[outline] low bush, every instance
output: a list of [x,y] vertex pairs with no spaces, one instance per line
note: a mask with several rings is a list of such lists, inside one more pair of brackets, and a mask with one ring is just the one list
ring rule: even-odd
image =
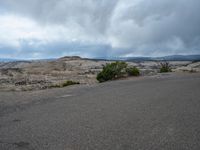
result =
[[60,85],[62,85],[62,87],[63,87],[71,85],[80,84],[79,82],[70,81],[66,81]]
[[170,65],[168,62],[163,62],[165,63],[160,63],[160,67],[161,65],[160,69],[160,73],[172,72]]
[[120,77],[124,74],[126,74],[127,63],[123,62],[112,62],[114,63],[105,64],[107,65],[103,66],[103,70],[99,73],[98,74],[96,79],[100,82],[104,82],[110,80],[112,80]]
[[49,87],[53,88],[60,88],[72,85],[79,84],[81,83],[77,82],[76,82],[68,80],[69,81],[66,81],[60,84],[56,84]]
[[193,69],[189,70],[190,73],[197,73],[197,71]]
[[139,76],[140,74],[140,72],[138,68],[136,67],[130,67],[126,69],[126,73],[127,72],[129,76]]

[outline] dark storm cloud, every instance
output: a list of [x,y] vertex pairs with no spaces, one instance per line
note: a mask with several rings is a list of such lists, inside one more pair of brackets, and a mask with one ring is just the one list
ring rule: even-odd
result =
[[[156,0],[152,1],[141,1],[135,5],[127,7],[127,11],[123,11],[125,12],[118,19],[119,24],[120,24],[118,29],[115,29],[113,34],[117,36],[117,39],[126,45],[129,45],[139,50],[144,49],[152,49],[156,50],[157,49],[171,51],[194,51],[199,52],[199,47],[200,46],[196,47],[200,41],[200,27],[199,29],[200,22],[199,11],[200,5],[200,1],[196,0],[193,0],[189,2],[185,0],[179,0],[175,1],[171,0]],[[124,34],[120,34],[121,31]]]
[[[6,57],[18,58],[27,59],[37,59],[50,58],[54,58],[64,56],[79,56],[87,58],[88,57],[93,57],[91,58],[102,56],[107,56],[107,51],[111,51],[111,47],[108,45],[102,45],[94,44],[96,45],[90,44],[85,44],[78,42],[69,42],[71,43],[65,42],[58,42],[42,43],[33,45],[27,44],[33,41],[36,43],[40,41],[34,41],[23,40],[19,42],[21,43],[19,48],[15,48],[11,46],[7,45],[0,47],[1,56]],[[4,50],[7,49],[6,51]]]
[[33,18],[41,23],[58,24],[67,25],[71,23],[75,23],[80,25],[81,26],[86,30],[89,32],[92,31],[98,31],[99,33],[103,32],[107,29],[107,25],[109,24],[112,13],[118,1],[116,0],[108,0],[110,1],[104,0],[50,0],[17,0],[19,1],[13,0],[8,0],[3,4],[8,6],[9,11],[13,11],[22,15],[27,15]]
[[[100,56],[109,56],[113,55],[118,56],[145,55],[158,55],[181,54],[189,54],[200,53],[200,19],[199,15],[200,11],[200,0],[152,0],[150,1],[144,0],[66,0],[6,0],[6,1],[0,0],[0,5],[3,6],[3,11],[12,14],[16,14],[23,17],[27,17],[35,21],[42,27],[46,27],[63,26],[61,27],[70,30],[59,36],[60,41],[52,41],[36,47],[32,46],[42,56],[46,55],[55,56],[70,54],[87,55],[91,57]],[[70,42],[70,40],[63,39],[65,36],[69,38],[75,38],[77,42]],[[27,53],[31,51],[23,49],[21,53]],[[25,49],[31,49],[30,45]],[[20,43],[23,48],[25,44]],[[55,51],[60,50],[58,53]]]

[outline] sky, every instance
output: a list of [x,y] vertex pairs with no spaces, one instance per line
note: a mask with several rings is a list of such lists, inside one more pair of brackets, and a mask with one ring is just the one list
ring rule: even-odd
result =
[[93,58],[100,57],[119,57],[150,56],[181,55],[200,54],[200,0],[112,0],[0,0],[0,58],[35,59],[55,58],[65,56],[77,56]]

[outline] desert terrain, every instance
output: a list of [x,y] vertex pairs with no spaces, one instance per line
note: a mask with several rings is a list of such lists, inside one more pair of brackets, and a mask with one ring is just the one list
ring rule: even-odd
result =
[[145,150],[149,149],[168,150],[200,150],[200,145],[199,141],[200,135],[200,108],[199,110],[200,102],[200,73],[168,73],[166,74],[136,78],[130,78],[127,80],[121,80],[99,84],[77,86],[21,92],[0,92],[0,149],[5,150],[87,150],[132,150],[136,149]]
[[[100,72],[105,64],[113,61],[101,60],[84,59],[79,57],[73,56],[75,57],[64,57],[54,60],[46,60],[28,61],[0,62],[0,91],[25,91],[46,89],[54,87],[54,85],[59,85],[66,81],[71,81],[78,82],[81,84],[87,84],[89,85],[98,83],[96,79],[96,75]],[[155,75],[159,72],[160,62],[156,61],[142,61],[140,62],[127,62],[129,66],[135,66],[139,68],[142,76],[150,76]],[[173,72],[192,72],[190,73],[200,72],[200,62],[182,61],[169,61]]]
[[[187,150],[192,149],[197,150],[200,148],[199,139],[199,127],[200,123],[199,118],[199,109],[200,103],[199,99],[200,71],[200,62],[184,61],[169,61],[172,71],[169,73],[159,73],[160,61],[127,62],[129,66],[135,66],[140,69],[141,76],[137,77],[129,77],[114,81],[97,84],[96,75],[102,70],[102,66],[113,61],[84,59],[77,57],[64,57],[56,60],[24,61],[6,62],[0,64],[0,71],[1,75],[0,84],[0,149],[7,150],[19,150],[23,149],[32,150],[53,150],[57,149],[82,150],[88,149],[105,150],[115,149],[116,150],[127,149],[125,150],[139,149],[143,150],[150,149],[176,150],[178,149]],[[69,81],[80,82],[81,85],[58,88],[52,87],[54,85]]]

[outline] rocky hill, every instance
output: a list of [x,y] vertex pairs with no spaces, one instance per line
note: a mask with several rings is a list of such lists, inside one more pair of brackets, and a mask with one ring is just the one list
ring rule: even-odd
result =
[[[97,83],[96,77],[97,73],[101,71],[102,67],[107,63],[112,61],[100,60],[96,60],[84,59],[74,56],[76,57],[63,57],[55,60],[27,61],[22,61],[0,62],[0,90],[15,90],[19,91],[34,90],[44,89],[54,87],[54,85],[58,85],[66,81],[73,81],[78,82],[81,84],[93,84]],[[153,75],[157,73],[159,69],[159,62],[153,61],[149,61],[145,62],[128,62],[129,65],[133,66],[137,66],[141,71],[142,75]],[[177,62],[170,62],[174,71],[178,72],[182,71],[191,72],[196,72],[200,71],[200,63],[198,62],[193,63],[189,61],[179,61],[181,62],[175,61]]]

